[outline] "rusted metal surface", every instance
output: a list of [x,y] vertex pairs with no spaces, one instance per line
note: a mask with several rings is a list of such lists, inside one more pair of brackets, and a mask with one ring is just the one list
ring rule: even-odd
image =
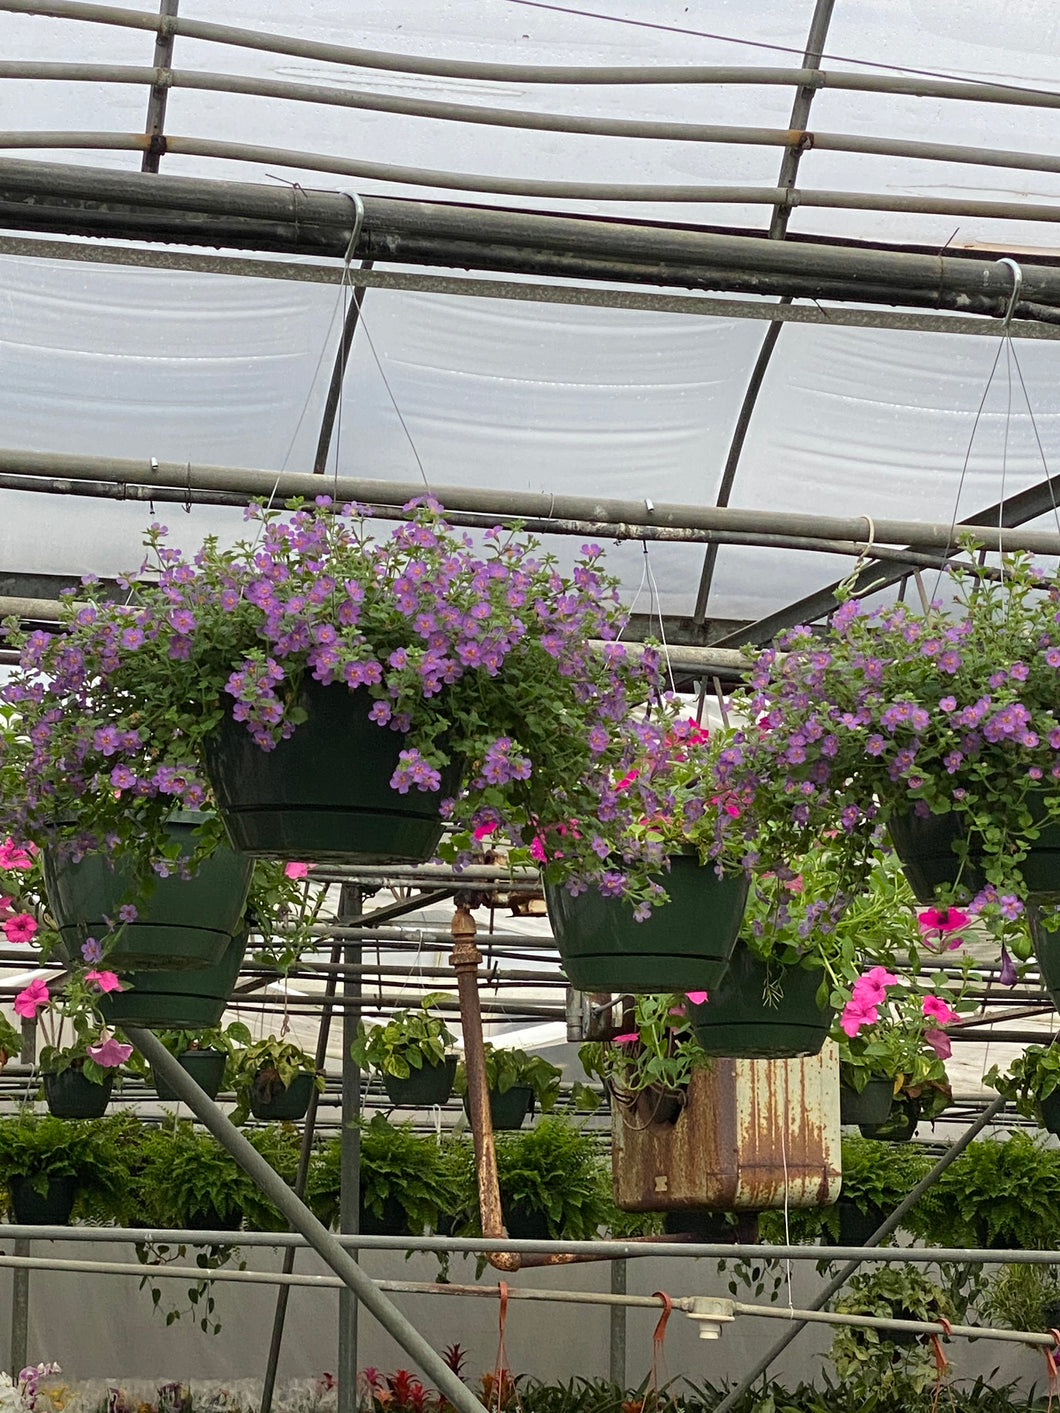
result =
[[830,1041],[818,1056],[778,1061],[716,1059],[711,1069],[694,1072],[685,1106],[674,1123],[647,1122],[635,1112],[615,1106],[612,1117],[614,1194],[618,1205],[627,1210],[675,1210],[705,1208],[732,1211],[825,1205],[838,1199],[841,1176],[837,1051]]

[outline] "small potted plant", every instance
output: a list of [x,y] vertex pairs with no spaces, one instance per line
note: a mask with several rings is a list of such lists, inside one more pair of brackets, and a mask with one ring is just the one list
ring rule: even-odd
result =
[[1060,627],[1055,619],[1060,577],[1038,570],[1025,554],[1005,556],[1002,573],[974,561],[969,543],[970,563],[948,566],[945,595],[920,613],[902,602],[870,610],[851,597],[843,602],[823,634],[800,625],[762,654],[751,673],[752,694],[745,706],[754,724],[741,733],[740,754],[723,764],[722,783],[736,790],[755,787],[772,820],[771,858],[781,865],[831,830],[842,843],[843,882],[854,887],[867,866],[874,827],[886,824],[917,897],[944,910],[958,903],[989,925],[1007,946],[1026,958],[1030,949],[1021,915],[1026,900],[1060,891],[1060,795],[1049,787],[1060,751],[1055,668],[1060,661]]
[[[536,1104],[542,1113],[550,1112],[558,1097],[562,1071],[539,1054],[529,1055],[521,1049],[495,1046],[487,1042],[484,1046],[484,1058],[492,1126],[494,1130],[519,1129],[528,1115],[533,1113]],[[461,1061],[457,1066],[454,1084],[457,1093],[463,1097],[465,1110],[469,1113],[466,1069]]]
[[380,1075],[390,1103],[425,1106],[445,1103],[452,1094],[458,1060],[450,1051],[456,1039],[442,1018],[429,1012],[440,1001],[446,999],[445,993],[433,993],[424,997],[418,1010],[398,1009],[386,1021],[368,1027],[360,1020],[357,1036],[351,1047],[351,1054],[361,1068]]
[[173,808],[199,808],[212,792],[234,847],[254,856],[421,861],[435,852],[446,817],[461,835],[491,821],[518,837],[530,825],[602,817],[601,801],[632,758],[626,725],[634,707],[660,694],[658,659],[646,661],[617,641],[625,618],[614,581],[600,571],[600,547],[587,545],[568,577],[531,539],[498,527],[485,532],[481,551],[448,524],[430,496],[411,501],[395,529],[376,538],[364,507],[334,504],[323,494],[311,505],[293,502],[290,513],[252,505],[252,535],[227,549],[212,537],[191,557],[167,546],[164,526],[150,527],[144,568],[128,578],[129,603],[113,603],[88,583],[67,611],[61,634],[9,632],[21,661],[0,694],[22,717],[26,743],[11,762],[19,793],[0,807],[14,837],[28,839],[54,826],[53,794],[74,792],[82,814],[77,828],[138,857],[164,854],[166,820]]
[[314,1057],[292,1042],[271,1035],[262,1039],[232,1050],[230,1054],[229,1075],[237,1096],[237,1104],[231,1118],[239,1125],[251,1114],[259,1120],[299,1120],[305,1117],[313,1091],[324,1092],[325,1076],[317,1071]]
[[[469,1207],[470,1195],[470,1161],[454,1162],[450,1148],[461,1141],[451,1138],[440,1143],[433,1137],[416,1133],[411,1124],[392,1125],[380,1114],[360,1125],[360,1232],[370,1235],[416,1235],[448,1229],[454,1217]],[[332,1138],[314,1153],[307,1185],[307,1200],[314,1211],[328,1227],[336,1224],[339,1211],[340,1181],[340,1141]]]
[[[919,1392],[938,1379],[938,1368],[934,1351],[928,1340],[914,1331],[903,1331],[867,1326],[838,1326],[830,1350],[831,1361],[850,1392],[886,1389],[901,1381]],[[882,1267],[854,1275],[833,1305],[837,1313],[930,1323],[956,1320],[957,1314],[950,1295],[922,1268],[905,1264]]]
[[984,1082],[994,1088],[1012,1102],[1020,1113],[1036,1122],[1053,1134],[1060,1134],[1060,1047],[1052,1044],[1047,1046],[1031,1045],[1012,1061],[1004,1074],[996,1064],[983,1076]]
[[602,1081],[624,1122],[642,1124],[675,1122],[686,1102],[689,1081],[694,1070],[709,1067],[711,1060],[688,1028],[685,1001],[702,1001],[704,993],[692,993],[689,999],[668,994],[636,997],[630,1029],[608,1041],[587,1041],[579,1048],[579,1057],[586,1074]]
[[[158,1032],[158,1038],[184,1069],[210,1098],[216,1098],[222,1087],[231,1056],[237,1048],[245,1048],[253,1044],[253,1038],[248,1028],[241,1022],[232,1022],[227,1027],[202,1030],[168,1030]],[[162,1077],[152,1069],[151,1073],[158,1097],[162,1100],[173,1101],[178,1097]]]
[[0,1119],[0,1182],[6,1185],[15,1221],[29,1225],[67,1225],[76,1200],[89,1204],[98,1218],[100,1206],[118,1202],[129,1185],[130,1176],[123,1127],[108,1119],[71,1121],[51,1115],[37,1115],[25,1110],[14,1116]]
[[1060,1150],[1048,1148],[1024,1132],[1016,1132],[1006,1139],[980,1139],[970,1144],[924,1193],[909,1216],[908,1227],[925,1245],[952,1248],[1051,1249],[1055,1237],[1056,1213],[1060,1199]]
[[98,1118],[106,1111],[116,1075],[132,1054],[134,1048],[112,1033],[103,1022],[99,1005],[106,994],[121,987],[119,979],[111,971],[89,968],[70,980],[61,994],[52,996],[44,977],[37,977],[15,997],[14,1008],[21,1017],[38,1020],[44,1043],[38,1057],[46,1100],[51,1113],[65,1118]]

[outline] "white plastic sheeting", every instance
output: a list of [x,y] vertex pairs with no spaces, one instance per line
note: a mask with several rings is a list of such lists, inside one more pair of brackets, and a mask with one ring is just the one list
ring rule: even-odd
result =
[[[716,498],[733,427],[765,327],[750,321],[369,291],[349,370],[331,467],[359,476],[459,484],[708,503]],[[339,290],[302,284],[2,257],[0,270],[0,441],[9,447],[309,470],[342,312]],[[972,429],[998,347],[994,339],[795,325],[783,330],[747,438],[731,500],[733,505],[945,520],[964,517],[1045,475],[1013,361],[1002,353],[972,448]],[[370,0],[363,4],[183,0],[179,15],[393,52],[526,64],[800,64],[813,5],[767,0],[748,8],[713,0],[628,0],[582,15],[505,0]],[[776,185],[783,148],[543,133],[177,89],[169,95],[166,132],[441,170],[590,182]],[[823,68],[902,69],[1048,88],[1056,83],[1060,24],[1047,0],[1021,0],[999,12],[984,0],[955,9],[947,0],[836,0]],[[766,86],[555,86],[433,78],[354,69],[177,37],[173,65],[506,108],[787,128],[793,90]],[[1058,150],[1060,111],[824,90],[814,100],[811,129],[1047,153]],[[107,573],[135,562],[145,507],[0,491],[0,572]],[[800,188],[1060,202],[1060,174],[809,150],[799,169]],[[141,86],[0,80],[0,130],[143,131],[147,92]],[[790,230],[942,245],[1060,246],[1051,223],[805,209],[795,210]],[[837,577],[850,561],[812,554],[722,547],[710,605],[711,617],[752,619]],[[150,65],[151,33],[0,12],[0,56],[11,59]],[[446,197],[437,191],[203,158],[164,157],[163,174],[295,182],[326,189]],[[504,204],[764,227],[771,208],[503,198]],[[1058,348],[1025,341],[1017,350],[1048,464],[1058,460]],[[652,545],[649,556],[663,612],[692,611],[703,549]],[[238,517],[213,510],[164,508],[185,542]],[[56,150],[47,157],[135,171],[140,154]],[[646,575],[639,545],[609,555],[633,594]]]

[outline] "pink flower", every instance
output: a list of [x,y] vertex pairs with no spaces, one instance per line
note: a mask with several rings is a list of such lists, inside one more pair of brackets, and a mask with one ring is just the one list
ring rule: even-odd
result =
[[496,820],[489,823],[477,826],[472,833],[475,840],[480,841],[494,832],[498,826]]
[[9,837],[0,844],[0,869],[30,869],[33,865],[32,853],[36,851],[36,846],[30,844],[24,848],[15,844],[13,840]]
[[708,999],[708,991],[689,991],[685,993],[688,1000],[697,1005],[704,1004]]
[[293,879],[299,879],[306,878],[308,874],[309,864],[302,862],[288,862],[285,866],[284,872],[286,877]]
[[864,1000],[853,996],[845,1005],[840,1021],[841,1027],[848,1036],[852,1038],[856,1036],[863,1025],[875,1023],[878,1019],[878,1012],[875,1006],[869,1004]]
[[924,1031],[924,1040],[935,1052],[940,1059],[946,1059],[950,1057],[952,1052],[952,1045],[949,1037],[944,1031],[937,1029],[932,1029]]
[[30,942],[38,929],[38,923],[29,913],[21,913],[10,917],[2,923],[2,929],[8,941],[12,943],[26,943]]
[[950,907],[941,909],[931,908],[917,914],[918,922],[922,930],[943,933],[957,930],[967,925],[970,919],[968,914],[958,909]]
[[614,1043],[621,1044],[635,1043],[640,1041],[640,1035],[638,1031],[621,1034],[614,1037]]
[[95,982],[101,992],[122,991],[124,988],[117,975],[113,971],[92,969],[85,973],[85,981]]
[[922,1004],[923,1015],[934,1019],[941,1027],[959,1019],[959,1013],[949,1007],[943,999],[934,995],[929,995],[924,997]]
[[132,1053],[134,1047],[130,1044],[122,1044],[116,1041],[107,1030],[102,1030],[97,1044],[87,1046],[87,1054],[98,1064],[107,1068],[117,1067],[126,1061]]
[[633,783],[638,777],[640,773],[638,768],[632,768],[629,772],[618,781],[615,786],[616,791],[623,790]]
[[33,980],[25,989],[16,996],[14,1003],[14,1009],[19,1016],[29,1019],[34,1018],[38,1009],[47,1005],[50,999],[48,988],[44,980],[38,977]]
[[12,905],[14,899],[10,896],[2,896],[0,899],[0,917],[6,918],[11,916],[13,912]]

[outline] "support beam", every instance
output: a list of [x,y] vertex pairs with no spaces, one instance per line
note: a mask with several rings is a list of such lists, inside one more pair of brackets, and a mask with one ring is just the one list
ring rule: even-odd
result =
[[127,1026],[126,1035],[181,1099],[305,1239],[438,1389],[460,1413],[486,1413],[484,1407],[407,1318],[380,1291],[333,1234],[329,1232],[219,1108],[187,1074],[152,1032]]

